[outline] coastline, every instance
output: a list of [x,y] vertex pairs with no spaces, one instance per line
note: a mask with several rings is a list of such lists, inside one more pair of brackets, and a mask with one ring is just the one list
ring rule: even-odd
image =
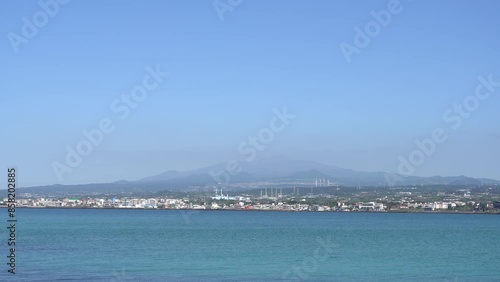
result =
[[[212,212],[222,211],[243,212],[280,212],[303,213],[368,213],[385,214],[389,213],[402,214],[475,214],[500,215],[500,211],[491,212],[469,211],[306,211],[308,210],[300,211],[294,210],[252,209],[169,209],[147,208],[125,208],[103,207],[40,207],[22,206],[18,206],[17,209],[57,209],[66,210],[70,209],[91,210],[151,210],[174,211],[189,211]],[[0,206],[0,208],[8,208],[5,206]]]

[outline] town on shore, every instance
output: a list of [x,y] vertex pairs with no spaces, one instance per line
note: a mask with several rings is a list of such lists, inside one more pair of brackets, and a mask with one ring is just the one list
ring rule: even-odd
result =
[[[304,188],[268,188],[256,189],[238,192],[216,188],[212,191],[171,192],[167,191],[148,195],[134,195],[130,193],[93,195],[68,195],[64,196],[34,195],[27,193],[20,193],[16,201],[16,207],[37,208],[79,208],[126,209],[215,210],[301,211],[322,212],[411,212],[500,213],[500,186],[471,188],[463,187],[446,188],[435,186],[433,187],[393,187],[389,188],[375,187],[325,187],[316,190]],[[7,203],[7,197],[0,201],[0,207],[5,207]]]

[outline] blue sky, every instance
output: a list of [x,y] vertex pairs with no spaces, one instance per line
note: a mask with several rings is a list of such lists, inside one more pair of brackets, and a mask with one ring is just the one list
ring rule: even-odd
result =
[[[244,159],[237,150],[239,144],[269,124],[274,108],[285,108],[297,116],[257,157],[281,155],[296,159],[306,159],[358,170],[398,172],[398,156],[406,157],[417,148],[414,141],[429,138],[434,128],[443,128],[448,138],[415,170],[414,175],[465,175],[500,179],[497,161],[500,156],[499,146],[500,88],[488,98],[455,130],[442,118],[445,112],[474,93],[479,77],[492,75],[494,81],[500,81],[499,53],[500,47],[498,1],[400,1],[401,12],[392,15],[389,23],[348,63],[339,46],[343,42],[354,45],[355,27],[363,29],[373,18],[369,11],[385,10],[391,1],[244,1],[219,17],[212,1],[179,1],[72,1],[59,7],[59,11],[15,52],[8,34],[22,36],[23,16],[31,21],[37,12],[42,11],[38,1],[2,1],[0,5],[1,24],[0,67],[1,118],[3,130],[0,150],[2,166],[16,165],[20,171],[20,183],[25,186],[59,183],[52,166],[54,162],[64,163],[67,146],[74,146],[85,137],[81,130],[97,128],[101,119],[111,117],[116,127],[78,166],[64,176],[63,184],[132,180],[169,170],[186,170],[234,159]],[[158,66],[170,75],[124,120],[118,120],[109,105],[139,84],[147,73],[146,66]]]

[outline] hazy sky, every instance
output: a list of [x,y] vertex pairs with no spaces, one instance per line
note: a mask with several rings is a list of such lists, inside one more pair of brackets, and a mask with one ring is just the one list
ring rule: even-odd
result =
[[[53,168],[54,161],[66,166],[67,146],[75,148],[79,142],[86,139],[82,131],[98,128],[101,121],[108,117],[114,130],[103,135],[103,140],[69,172],[64,174],[64,184],[138,179],[171,169],[186,170],[234,159],[244,160],[246,156],[238,152],[239,144],[268,127],[274,115],[273,109],[286,110],[297,116],[258,153],[257,157],[283,155],[291,158],[312,160],[358,170],[398,172],[399,155],[406,158],[419,147],[413,141],[432,137],[433,130],[440,127],[447,137],[415,170],[414,175],[464,175],[500,179],[498,161],[500,157],[500,87],[494,87],[489,97],[480,100],[468,99],[470,110],[459,125],[457,112],[448,112],[474,94],[479,84],[478,76],[500,82],[499,1],[402,1],[397,5],[391,1],[277,1],[255,0],[249,1],[221,0],[214,6],[214,1],[71,1],[65,5],[52,3],[45,13],[38,1],[1,1],[0,83],[2,140],[0,144],[1,167],[17,165],[22,186],[59,183]],[[121,98],[143,84],[143,79],[156,86],[126,115]],[[382,24],[373,25],[374,16],[370,13],[388,9],[388,4],[393,10],[390,20],[381,13]],[[148,67],[170,73],[159,82],[148,76]],[[358,49],[347,60],[340,47],[342,42]],[[367,24],[373,28],[364,43],[355,29],[365,30]],[[29,27],[35,20],[39,26],[35,32]]]

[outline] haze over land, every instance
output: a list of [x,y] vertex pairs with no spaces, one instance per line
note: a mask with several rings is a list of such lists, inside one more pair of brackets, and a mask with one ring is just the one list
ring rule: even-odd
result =
[[488,179],[477,179],[465,176],[449,176],[445,177],[439,176],[428,177],[404,176],[382,172],[364,172],[331,166],[316,162],[296,160],[292,160],[282,157],[276,157],[256,160],[255,162],[241,164],[239,172],[232,173],[227,170],[227,163],[222,163],[194,170],[181,172],[172,170],[133,181],[118,181],[110,183],[90,183],[79,185],[54,185],[24,188],[20,192],[55,194],[74,193],[81,194],[130,192],[135,193],[149,193],[157,191],[200,191],[211,192],[216,187],[237,191],[267,187],[347,187],[374,186],[381,187],[435,185],[473,187],[485,185],[500,185],[500,180]]

